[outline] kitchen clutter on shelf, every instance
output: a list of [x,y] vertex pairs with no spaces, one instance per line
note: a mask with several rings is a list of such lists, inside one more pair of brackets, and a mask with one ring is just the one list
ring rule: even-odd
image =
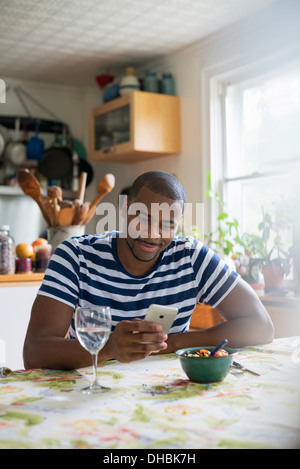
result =
[[[87,160],[87,154],[83,144],[73,136],[68,125],[60,120],[53,112],[49,110],[21,87],[8,87],[7,92],[12,91],[18,99],[25,114],[21,116],[5,115],[0,115],[0,185],[17,185],[17,173],[19,169],[29,169],[37,178],[44,189],[48,185],[59,184],[63,189],[76,191],[77,189],[81,172],[88,172],[86,186],[90,184],[93,178],[93,169]],[[51,120],[33,116],[28,106],[27,101],[42,109],[42,115],[46,114],[50,116]]]
[[60,243],[69,237],[84,235],[86,224],[92,219],[96,212],[97,205],[115,187],[115,178],[113,174],[108,173],[102,178],[97,187],[97,193],[92,201],[90,202],[84,200],[87,177],[87,173],[82,172],[75,200],[68,200],[63,198],[63,190],[58,186],[48,186],[46,196],[44,196],[42,188],[35,176],[27,169],[19,171],[17,176],[18,182],[25,195],[29,196],[37,203],[48,226],[47,231],[47,239],[40,238],[31,244],[25,243],[21,243],[16,246],[14,240],[10,234],[10,227],[7,225],[0,225],[0,274],[29,273],[33,270],[36,272],[44,272],[52,254]]
[[155,71],[150,70],[146,71],[145,76],[139,78],[135,75],[135,71],[133,67],[126,67],[124,76],[120,78],[111,76],[108,72],[106,74],[100,75],[95,78],[102,91],[103,102],[107,102],[135,91],[142,91],[172,95],[176,95],[176,90],[175,81],[173,75],[168,72],[163,72],[159,77]]

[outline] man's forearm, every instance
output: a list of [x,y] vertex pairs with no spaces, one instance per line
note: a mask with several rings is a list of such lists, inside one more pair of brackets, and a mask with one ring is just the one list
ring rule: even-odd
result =
[[[34,343],[28,343],[24,348],[24,365],[26,369],[37,368],[64,369],[74,369],[84,367],[92,366],[92,359],[91,354],[82,347],[78,340],[72,339],[68,339],[57,337],[47,336],[34,341]],[[109,360],[111,357],[107,343],[98,355],[98,362]]]
[[248,345],[254,345],[271,342],[273,338],[272,330],[268,331],[264,331],[262,326],[258,325],[256,319],[252,317],[243,317],[230,320],[207,329],[190,331],[185,333],[170,334],[167,341],[168,348],[160,353],[171,353],[181,348],[194,347],[208,345],[216,345],[222,340],[227,338],[229,347],[240,347]]

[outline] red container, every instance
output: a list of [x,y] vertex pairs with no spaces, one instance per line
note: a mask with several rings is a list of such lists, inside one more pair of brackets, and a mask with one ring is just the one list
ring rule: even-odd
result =
[[32,271],[32,262],[31,258],[16,258],[16,273],[31,273]]

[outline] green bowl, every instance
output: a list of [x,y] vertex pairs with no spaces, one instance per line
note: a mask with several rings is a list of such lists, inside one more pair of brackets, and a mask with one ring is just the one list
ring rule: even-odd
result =
[[235,349],[226,347],[222,348],[228,352],[228,356],[220,357],[188,357],[184,355],[187,353],[195,353],[201,349],[213,350],[214,347],[210,346],[201,346],[197,347],[191,347],[178,350],[174,353],[179,356],[181,365],[183,370],[191,381],[201,383],[222,382],[227,375],[232,365],[233,359],[233,354],[238,351]]

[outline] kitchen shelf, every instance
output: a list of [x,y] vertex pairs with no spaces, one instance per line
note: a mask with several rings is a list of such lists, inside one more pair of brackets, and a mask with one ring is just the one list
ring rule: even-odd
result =
[[141,91],[137,91],[108,102],[92,110],[90,116],[90,159],[96,161],[104,161],[129,163],[171,154],[178,154],[181,150],[180,127],[180,101],[179,97]]
[[44,273],[34,273],[33,272],[29,273],[8,275],[0,275],[0,287],[9,286],[17,286],[40,285],[44,277]]
[[12,186],[4,185],[0,185],[0,195],[6,195],[25,196],[24,192],[22,190],[19,186]]
[[[24,193],[22,189],[18,186],[0,185],[0,196],[23,196],[30,197]],[[62,192],[63,198],[69,200],[75,200],[76,198],[76,192],[71,190],[65,189],[63,189]],[[46,198],[46,189],[42,189],[43,193],[43,194]]]

